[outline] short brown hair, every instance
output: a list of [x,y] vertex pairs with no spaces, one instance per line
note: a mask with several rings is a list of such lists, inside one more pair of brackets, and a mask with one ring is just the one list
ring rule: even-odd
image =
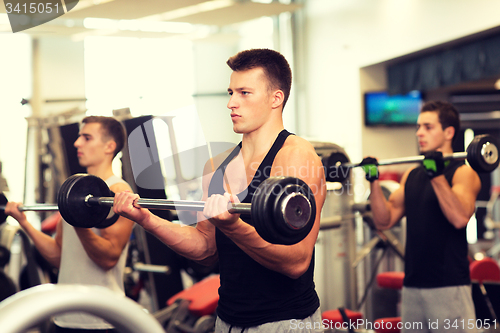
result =
[[255,68],[262,68],[269,82],[269,89],[279,89],[283,91],[284,94],[283,109],[290,94],[292,79],[292,75],[290,67],[287,61],[283,55],[276,51],[268,49],[251,49],[249,50],[242,51],[228,59],[227,64],[233,71],[243,71]]
[[430,101],[425,103],[422,107],[420,112],[438,112],[438,118],[442,126],[443,130],[451,126],[454,127],[455,131],[452,141],[454,141],[460,129],[460,125],[459,114],[457,110],[451,103],[442,101]]
[[126,137],[126,133],[125,129],[121,123],[113,117],[97,116],[86,116],[82,121],[83,124],[94,123],[99,123],[103,132],[103,137],[111,139],[116,142],[116,148],[114,152],[114,157],[123,149],[125,142]]

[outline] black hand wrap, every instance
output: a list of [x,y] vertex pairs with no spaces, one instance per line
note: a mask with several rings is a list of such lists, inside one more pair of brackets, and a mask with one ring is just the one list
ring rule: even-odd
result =
[[424,154],[424,160],[422,160],[422,164],[426,170],[427,175],[432,179],[433,178],[443,174],[443,171],[445,167],[445,162],[443,158],[442,152],[436,151],[432,151],[434,152],[429,152]]
[[366,174],[365,177],[369,182],[373,182],[379,178],[379,174],[377,166],[378,166],[378,160],[372,157],[367,157],[363,159],[359,165],[359,167],[360,165]]

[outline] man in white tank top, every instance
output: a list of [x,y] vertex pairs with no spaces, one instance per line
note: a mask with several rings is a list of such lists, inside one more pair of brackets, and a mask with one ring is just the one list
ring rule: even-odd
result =
[[[79,284],[104,286],[123,295],[124,289],[123,278],[128,245],[134,223],[128,219],[121,217],[112,226],[102,229],[77,228],[70,225],[62,219],[58,222],[54,238],[36,229],[27,221],[26,216],[17,209],[19,203],[8,202],[5,213],[13,216],[30,237],[38,250],[48,262],[59,269],[58,284]],[[78,138],[73,145],[77,148],[77,155],[80,165],[86,168],[88,173],[102,178],[114,193],[131,190],[130,186],[124,181],[112,173],[112,162],[117,153],[122,150],[126,139],[126,134],[122,125],[112,117],[91,116],[83,119]],[[110,324],[98,317],[82,313],[68,313],[56,316],[54,320],[56,333],[65,332],[110,332],[114,329]]]

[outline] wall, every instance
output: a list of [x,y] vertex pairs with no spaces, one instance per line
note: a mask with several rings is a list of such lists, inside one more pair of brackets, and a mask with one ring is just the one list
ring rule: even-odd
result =
[[[352,160],[359,160],[365,155],[378,153],[381,157],[391,151],[398,154],[405,152],[411,139],[412,128],[406,129],[366,130],[362,124],[362,86],[364,80],[370,80],[370,76],[360,72],[360,68],[365,67],[500,25],[500,18],[497,14],[500,9],[500,2],[493,0],[470,1],[464,0],[442,0],[438,1],[426,0],[354,0],[350,1],[330,0],[306,0],[304,9],[306,20],[303,40],[305,40],[307,76],[307,111],[309,115],[309,127],[305,130],[307,135],[338,144],[344,147]],[[376,75],[366,86],[385,86],[383,75]]]

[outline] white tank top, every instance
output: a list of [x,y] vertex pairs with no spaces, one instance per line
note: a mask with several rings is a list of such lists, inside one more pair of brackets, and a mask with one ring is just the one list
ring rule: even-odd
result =
[[[117,264],[111,269],[106,271],[93,262],[86,252],[80,240],[73,227],[63,220],[63,230],[61,260],[58,278],[58,284],[71,284],[94,285],[103,286],[122,295],[125,295],[123,278],[128,250],[128,244],[124,249]],[[110,329],[114,327],[104,320],[98,317],[84,313],[67,313],[54,317],[54,321],[59,327],[85,329]],[[127,183],[117,176],[113,175],[105,181],[109,188],[116,183]],[[92,228],[93,232],[100,236],[100,229]]]

